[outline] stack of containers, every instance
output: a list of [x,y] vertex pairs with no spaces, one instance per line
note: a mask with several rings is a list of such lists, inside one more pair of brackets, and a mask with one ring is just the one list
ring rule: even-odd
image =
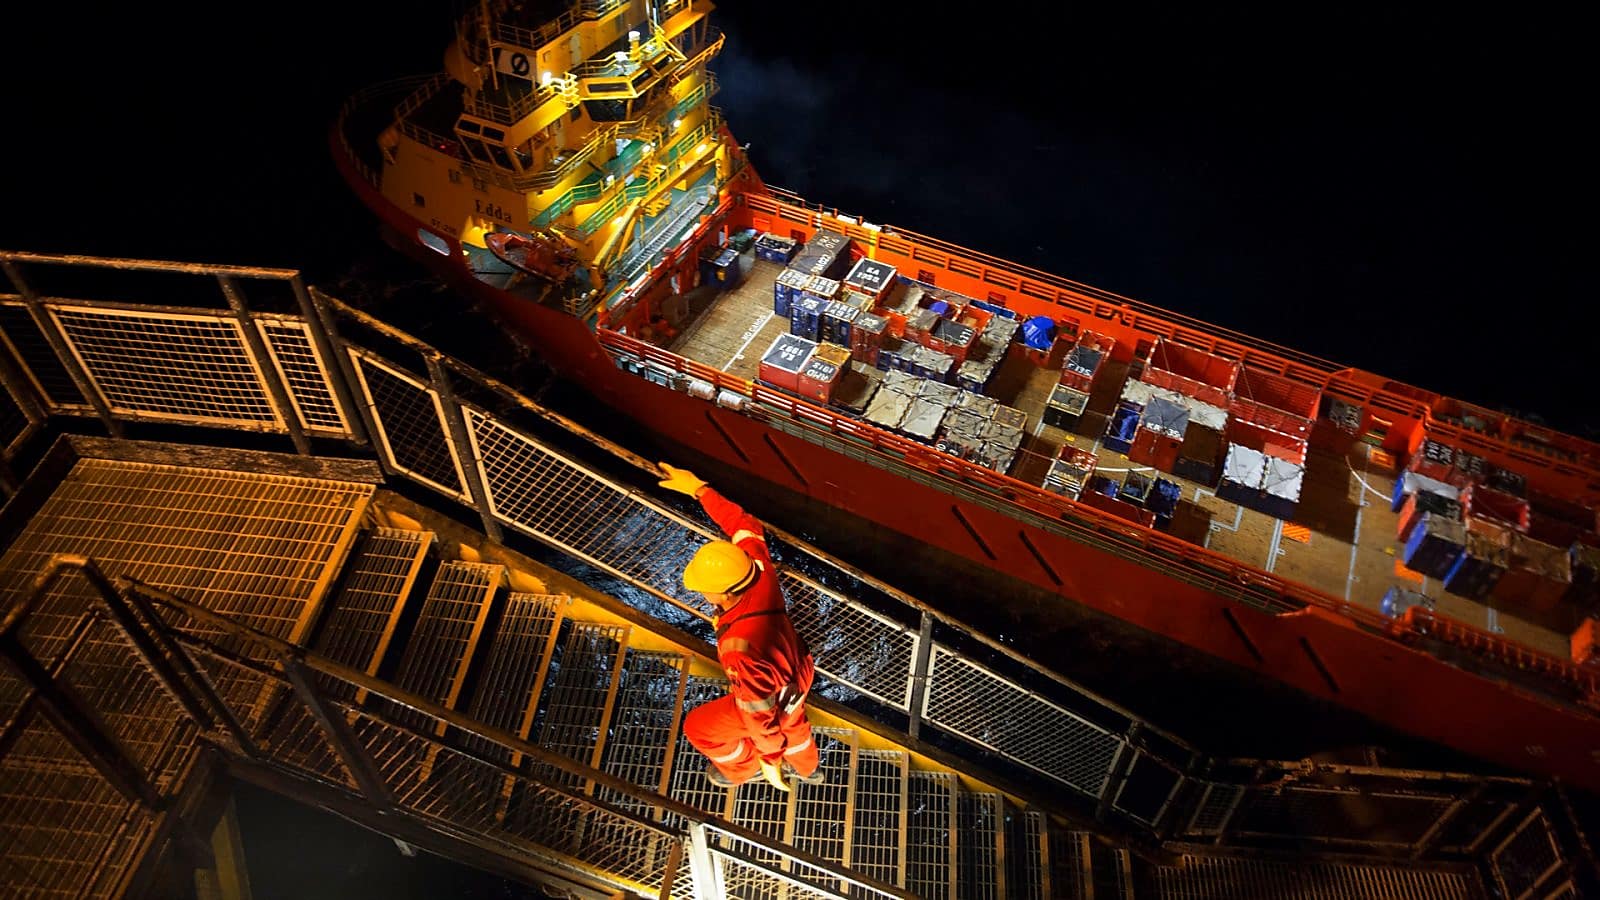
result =
[[1463,511],[1460,502],[1445,494],[1419,488],[1405,498],[1400,511],[1397,526],[1397,535],[1401,541],[1407,540],[1414,526],[1424,514],[1432,513],[1454,519],[1463,519]]
[[808,293],[803,293],[792,302],[790,308],[790,333],[807,339],[814,342],[819,342],[821,338],[821,321],[826,302]]
[[777,316],[789,317],[792,303],[800,296],[809,284],[812,277],[793,269],[785,268],[778,276],[774,283],[774,311]]
[[779,334],[764,354],[759,365],[758,379],[763,382],[791,392],[799,393],[799,377],[817,346],[816,342],[791,334]]
[[1172,472],[1188,425],[1190,414],[1187,407],[1161,396],[1154,396],[1146,406],[1140,419],[1138,429],[1128,454],[1130,460],[1165,472]]
[[883,262],[864,257],[856,262],[842,280],[845,286],[871,298],[872,305],[876,306],[885,299],[897,280],[896,268]]
[[1209,427],[1191,416],[1172,471],[1175,475],[1203,485],[1213,486],[1218,483],[1220,473],[1219,464],[1223,457],[1225,443],[1221,431]]
[[1075,344],[1065,355],[1060,378],[1047,404],[1044,416],[1048,424],[1067,429],[1075,428],[1087,405],[1097,375],[1103,363],[1110,355],[1114,339],[1085,330],[1079,335]]
[[973,461],[1002,473],[1008,472],[1025,436],[1026,414],[1018,409],[1001,404],[996,406],[983,433],[984,442]]
[[1094,453],[1064,444],[1046,475],[1044,487],[1056,493],[1060,493],[1075,499],[1079,498],[1086,483],[1093,474],[1097,463],[1097,458]]
[[976,394],[983,394],[1006,358],[1020,327],[1017,321],[1008,317],[992,315],[979,332],[966,359],[957,369],[957,382],[959,387]]
[[1465,540],[1462,554],[1443,578],[1444,588],[1452,594],[1480,602],[1486,601],[1509,563],[1512,531],[1485,519],[1468,517],[1464,522]]
[[787,266],[794,257],[799,248],[799,242],[787,237],[782,237],[769,233],[763,233],[755,240],[755,249],[757,258]]
[[806,275],[821,276],[836,280],[846,273],[850,264],[850,239],[844,235],[827,231],[818,231],[788,264]]
[[1450,572],[1464,552],[1465,528],[1462,522],[1427,512],[1421,517],[1404,546],[1401,559],[1407,567],[1426,576],[1442,579]]
[[885,375],[879,387],[868,402],[864,416],[866,420],[888,431],[898,432],[905,415],[918,391],[918,379],[903,372],[889,371]]
[[1510,562],[1489,594],[1495,601],[1537,616],[1546,615],[1555,610],[1570,588],[1572,580],[1571,559],[1568,550],[1550,545],[1514,531],[1511,533]]

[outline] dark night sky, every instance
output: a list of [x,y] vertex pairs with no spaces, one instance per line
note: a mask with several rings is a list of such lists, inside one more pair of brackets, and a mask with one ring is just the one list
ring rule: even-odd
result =
[[[1588,214],[1594,199],[1590,56],[1576,15],[1508,6],[1430,12],[1391,4],[1283,4],[1250,12],[1207,4],[963,4],[955,17],[926,4],[824,0],[787,4],[727,1],[717,15],[730,40],[716,68],[723,88],[716,101],[767,181],[872,220],[919,231],[1343,362],[1492,406],[1510,406],[1598,438],[1587,313]],[[437,69],[450,29],[448,3],[292,1],[258,5],[119,4],[111,10],[33,3],[8,12],[7,34],[32,52],[0,55],[5,151],[0,172],[0,248],[302,268],[313,282],[331,281],[365,261],[393,256],[331,166],[324,135],[343,95],[362,84]]]

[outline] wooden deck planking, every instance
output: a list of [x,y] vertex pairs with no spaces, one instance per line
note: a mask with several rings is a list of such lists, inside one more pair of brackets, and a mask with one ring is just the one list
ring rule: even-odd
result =
[[[1395,480],[1382,462],[1373,462],[1358,444],[1349,459],[1314,448],[1307,460],[1306,479],[1293,521],[1311,529],[1310,541],[1303,543],[1281,538],[1274,518],[1214,496],[1214,488],[1131,463],[1124,454],[1101,447],[1099,441],[1128,373],[1128,364],[1108,361],[1095,383],[1085,414],[1071,431],[1043,423],[1042,412],[1061,371],[1032,365],[1024,354],[1014,351],[991,384],[990,396],[1026,412],[1025,439],[1010,475],[1037,485],[1064,444],[1095,451],[1102,472],[1119,480],[1129,468],[1179,483],[1183,497],[1212,512],[1212,527],[1206,545],[1209,549],[1375,611],[1390,586],[1425,592],[1442,614],[1480,628],[1491,628],[1488,606],[1446,593],[1438,581],[1397,575],[1395,564],[1402,550],[1397,534],[1398,514],[1389,510],[1388,498]],[[690,303],[691,317],[672,346],[673,352],[753,381],[763,354],[777,336],[788,331],[788,321],[773,314],[772,286],[782,266],[758,259],[746,280],[733,290]],[[1497,614],[1497,627],[1508,637],[1564,658],[1568,651],[1568,636],[1503,610]]]

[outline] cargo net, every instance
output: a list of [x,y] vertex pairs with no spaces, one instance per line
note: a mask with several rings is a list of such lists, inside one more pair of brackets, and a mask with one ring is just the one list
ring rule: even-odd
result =
[[302,426],[306,431],[342,436],[349,435],[349,427],[330,387],[331,379],[325,362],[316,351],[312,342],[308,325],[302,320],[256,320],[265,339],[267,347],[289,391],[289,397]]
[[1112,762],[1123,739],[1061,707],[1015,685],[989,670],[937,644],[933,645],[924,714],[928,722],[956,734],[1087,795],[1098,797],[1104,789]]
[[449,440],[436,393],[422,381],[362,352],[352,352],[356,365],[356,371],[378,431],[376,438],[390,464],[396,469],[456,499],[467,500],[453,446]]
[[281,431],[286,428],[264,389],[261,374],[244,341],[238,322],[229,317],[61,306],[50,310],[112,412],[119,415]]

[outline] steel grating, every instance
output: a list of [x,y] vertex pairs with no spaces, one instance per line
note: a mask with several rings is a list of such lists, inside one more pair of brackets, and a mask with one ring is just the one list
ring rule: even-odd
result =
[[[840,896],[837,890],[824,884],[840,879],[825,871],[787,855],[780,856],[726,831],[710,826],[708,831],[713,859],[720,870],[727,896],[744,900],[767,900],[771,898],[833,900]],[[873,900],[892,896],[849,880],[848,887],[850,896]]]
[[[545,691],[543,718],[538,737],[539,746],[596,768],[604,752],[610,716],[618,687],[623,654],[630,630],[628,626],[573,621],[563,646],[554,680]],[[545,773],[555,783],[576,787],[573,777],[563,772],[551,770]],[[544,767],[534,767],[537,772],[544,772]]]
[[676,599],[687,608],[698,608],[695,596],[681,587],[681,571],[693,551],[704,539],[689,527],[640,502],[634,493],[570,462],[533,439],[512,430],[469,406],[466,411],[475,457],[481,462],[492,514],[528,534],[606,566],[628,578]]
[[526,738],[530,731],[539,688],[550,664],[564,601],[560,595],[514,592],[509,595],[494,631],[485,663],[468,710],[473,718],[490,726]]
[[914,770],[909,775],[905,822],[907,834],[905,887],[912,893],[930,900],[950,900],[954,895],[955,865],[958,829],[957,812],[959,786],[954,773]]
[[1199,802],[1188,826],[1188,833],[1192,835],[1214,836],[1221,833],[1239,800],[1244,796],[1245,788],[1239,785],[1211,782],[1206,782]]
[[287,427],[267,394],[257,362],[251,357],[237,319],[224,315],[206,315],[55,305],[49,308],[73,351],[114,413],[132,418],[152,418],[282,431]]
[[[820,727],[812,728],[819,755],[819,769],[824,775],[824,783],[815,785],[800,783],[795,786],[790,844],[799,850],[811,853],[839,865],[845,865],[849,856],[850,840],[849,827],[853,761],[856,753],[854,732],[848,729]],[[818,883],[839,888],[838,878],[829,877]]]
[[[788,843],[788,834],[791,815],[792,794],[781,791],[759,778],[734,788],[734,802],[729,821],[759,834],[776,843]],[[778,898],[784,895],[782,884],[769,878],[761,878],[746,884],[736,892],[738,896],[750,898]],[[745,852],[756,861],[770,867],[784,867],[790,861],[764,848],[748,847]],[[729,883],[730,891],[735,891],[736,883]]]
[[[391,642],[403,609],[403,602],[413,588],[434,538],[432,532],[416,532],[380,527],[362,535],[347,569],[342,583],[330,602],[313,647],[323,656],[375,676]],[[324,678],[327,688],[337,696],[353,689],[350,685]]]
[[909,709],[913,666],[916,655],[918,635],[887,618],[788,571],[782,571],[782,586],[796,630],[807,638],[818,673],[904,711]]
[[1024,900],[1051,900],[1049,892],[1046,839],[1047,824],[1043,812],[1028,811],[1012,818],[1011,822],[1016,840],[1007,846],[1007,862],[1012,866],[1008,873],[1011,895]]
[[1105,786],[1111,764],[1122,739],[937,644],[933,645],[925,702],[925,718],[930,722],[977,743],[1086,794],[1098,797]]
[[[496,590],[504,578],[504,568],[498,565],[451,561],[440,566],[431,584],[410,639],[407,643],[395,681],[400,687],[450,708],[456,708],[466,675],[484,628]],[[418,715],[386,700],[380,705],[401,721],[414,722]]]
[[9,754],[0,757],[0,879],[12,896],[34,898],[113,897],[116,885],[134,859],[154,823],[140,807],[123,797],[71,748],[65,739],[37,715],[21,732]]
[[1000,794],[987,792],[964,792],[959,795],[957,806],[958,832],[958,882],[961,886],[960,897],[975,900],[1001,900],[1007,896],[1004,881],[1004,801]]
[[[714,786],[704,775],[709,760],[691,745],[681,729],[681,716],[680,727],[673,757],[672,774],[669,787],[669,796],[694,808],[720,816],[726,816],[732,791]],[[687,680],[682,708],[685,716],[696,707],[725,695],[728,689],[727,679],[692,676]],[[683,824],[678,818],[668,815],[665,820],[676,827]]]
[[[96,459],[80,459],[0,559],[0,606],[14,604],[28,592],[31,579],[59,552],[93,557],[107,574],[127,576],[181,596],[275,636],[296,642],[302,637],[373,494],[373,485],[326,480]],[[45,662],[52,658],[90,595],[74,578],[59,583],[32,616],[27,627],[28,645]]]
[[1520,823],[1515,832],[1506,838],[1490,855],[1491,868],[1506,897],[1513,898],[1521,897],[1556,872],[1561,866],[1561,853],[1547,818],[1541,810],[1535,809]]
[[469,501],[455,447],[449,439],[438,395],[426,383],[365,353],[351,349],[351,356],[377,432],[376,442],[392,467],[455,499]]
[[[607,772],[654,793],[661,793],[666,787],[668,755],[678,731],[681,695],[687,675],[688,659],[681,654],[629,649],[624,660],[615,711],[612,717],[602,768]],[[646,815],[645,806],[602,786],[595,794],[607,802]]]
[[906,752],[901,751],[864,749],[859,751],[854,796],[855,809],[851,853],[851,868],[886,884],[905,885],[906,827],[909,764]]
[[349,424],[330,387],[331,380],[327,365],[315,348],[307,322],[297,319],[255,319],[266,347],[288,391],[288,396],[302,427],[307,431],[342,436],[350,434]]
[[1052,828],[1047,830],[1048,864],[1048,875],[1052,897],[1062,900],[1092,900],[1093,895],[1090,859],[1092,837],[1089,833]]
[[1290,862],[1194,856],[1190,855],[1178,866],[1151,866],[1150,873],[1158,900],[1212,900],[1221,896],[1236,900],[1276,900],[1290,896],[1300,900],[1475,900],[1479,895],[1466,875],[1408,867],[1294,860]]

